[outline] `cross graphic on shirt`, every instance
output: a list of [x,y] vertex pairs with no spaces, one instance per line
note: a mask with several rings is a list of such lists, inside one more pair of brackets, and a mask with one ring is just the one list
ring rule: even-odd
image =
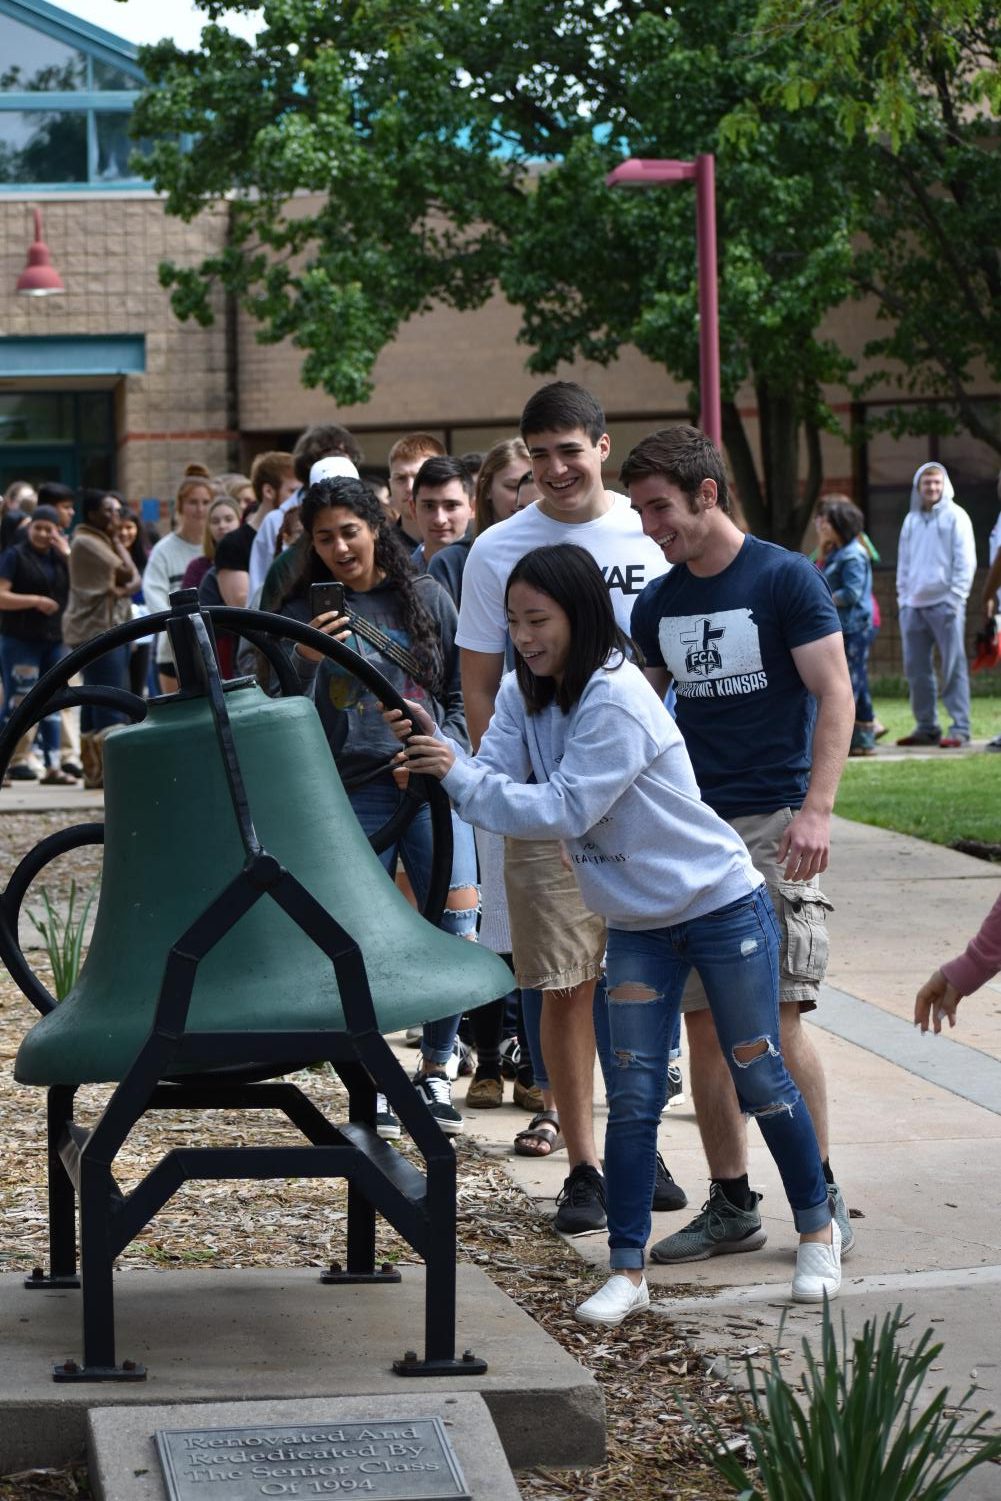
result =
[[687,673],[700,673],[707,676],[713,671],[718,670],[722,667],[721,654],[713,643],[721,639],[725,634],[725,627],[713,628],[710,619],[702,619],[696,623],[694,633],[681,636],[682,644],[687,648],[685,662]]

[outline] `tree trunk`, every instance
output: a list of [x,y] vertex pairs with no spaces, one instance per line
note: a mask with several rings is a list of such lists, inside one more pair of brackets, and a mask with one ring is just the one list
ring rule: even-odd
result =
[[754,458],[743,422],[735,402],[727,401],[722,403],[722,436],[735,484],[738,500],[750,531],[759,536],[768,537],[768,522],[760,482],[756,471]]
[[762,455],[770,540],[788,548],[798,548],[803,528],[798,522],[801,506],[799,490],[799,420],[794,397],[787,391],[774,391],[763,380],[756,385],[761,435]]

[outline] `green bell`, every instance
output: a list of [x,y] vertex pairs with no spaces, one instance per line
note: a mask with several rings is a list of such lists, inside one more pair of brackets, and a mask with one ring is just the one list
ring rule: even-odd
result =
[[[243,868],[245,858],[207,698],[180,698],[151,703],[144,722],[115,729],[105,741],[105,842],[101,895],[88,956],[73,991],[26,1035],[17,1055],[14,1075],[22,1083],[74,1085],[123,1080],[150,1032],[168,950]],[[469,1010],[509,991],[511,972],[494,953],[432,927],[403,897],[372,850],[348,802],[313,704],[303,698],[270,699],[254,685],[239,682],[224,695],[250,807],[261,846],[288,869],[361,947],[379,1028],[384,1033]],[[199,963],[187,1024],[187,1032],[342,1030],[346,1025],[331,961],[275,903],[264,895]]]

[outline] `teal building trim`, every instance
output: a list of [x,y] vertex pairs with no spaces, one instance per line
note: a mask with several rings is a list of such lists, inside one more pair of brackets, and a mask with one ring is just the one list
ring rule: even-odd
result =
[[22,336],[0,337],[0,379],[49,377],[114,376],[146,373],[145,335],[77,335],[73,336]]

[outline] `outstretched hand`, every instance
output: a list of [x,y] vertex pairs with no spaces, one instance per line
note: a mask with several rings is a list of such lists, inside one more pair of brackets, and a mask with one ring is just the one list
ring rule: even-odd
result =
[[410,718],[397,708],[383,709],[382,717],[397,739],[404,743],[414,732],[432,736],[436,728],[435,722],[422,706],[412,701],[404,699]]
[[914,1023],[925,1034],[931,1025],[936,1034],[941,1033],[943,1019],[948,1018],[950,1028],[955,1027],[958,1004],[962,997],[954,985],[948,982],[940,970],[936,970],[920,989],[915,999]]
[[429,775],[440,780],[445,776],[454,764],[455,756],[450,744],[432,735],[412,735],[399,759],[412,774],[419,775]]
[[404,743],[404,748],[396,759],[396,767],[414,774],[429,775],[441,780],[455,762],[455,755],[448,743],[437,738],[435,722],[421,706],[409,700],[404,701],[412,717],[408,718],[398,709],[383,709],[383,718],[397,739]]
[[[338,611],[326,611],[313,618],[309,623],[310,627],[343,643],[351,634],[350,618]],[[296,652],[306,660],[318,662],[323,661],[323,653],[299,642],[296,647]]]

